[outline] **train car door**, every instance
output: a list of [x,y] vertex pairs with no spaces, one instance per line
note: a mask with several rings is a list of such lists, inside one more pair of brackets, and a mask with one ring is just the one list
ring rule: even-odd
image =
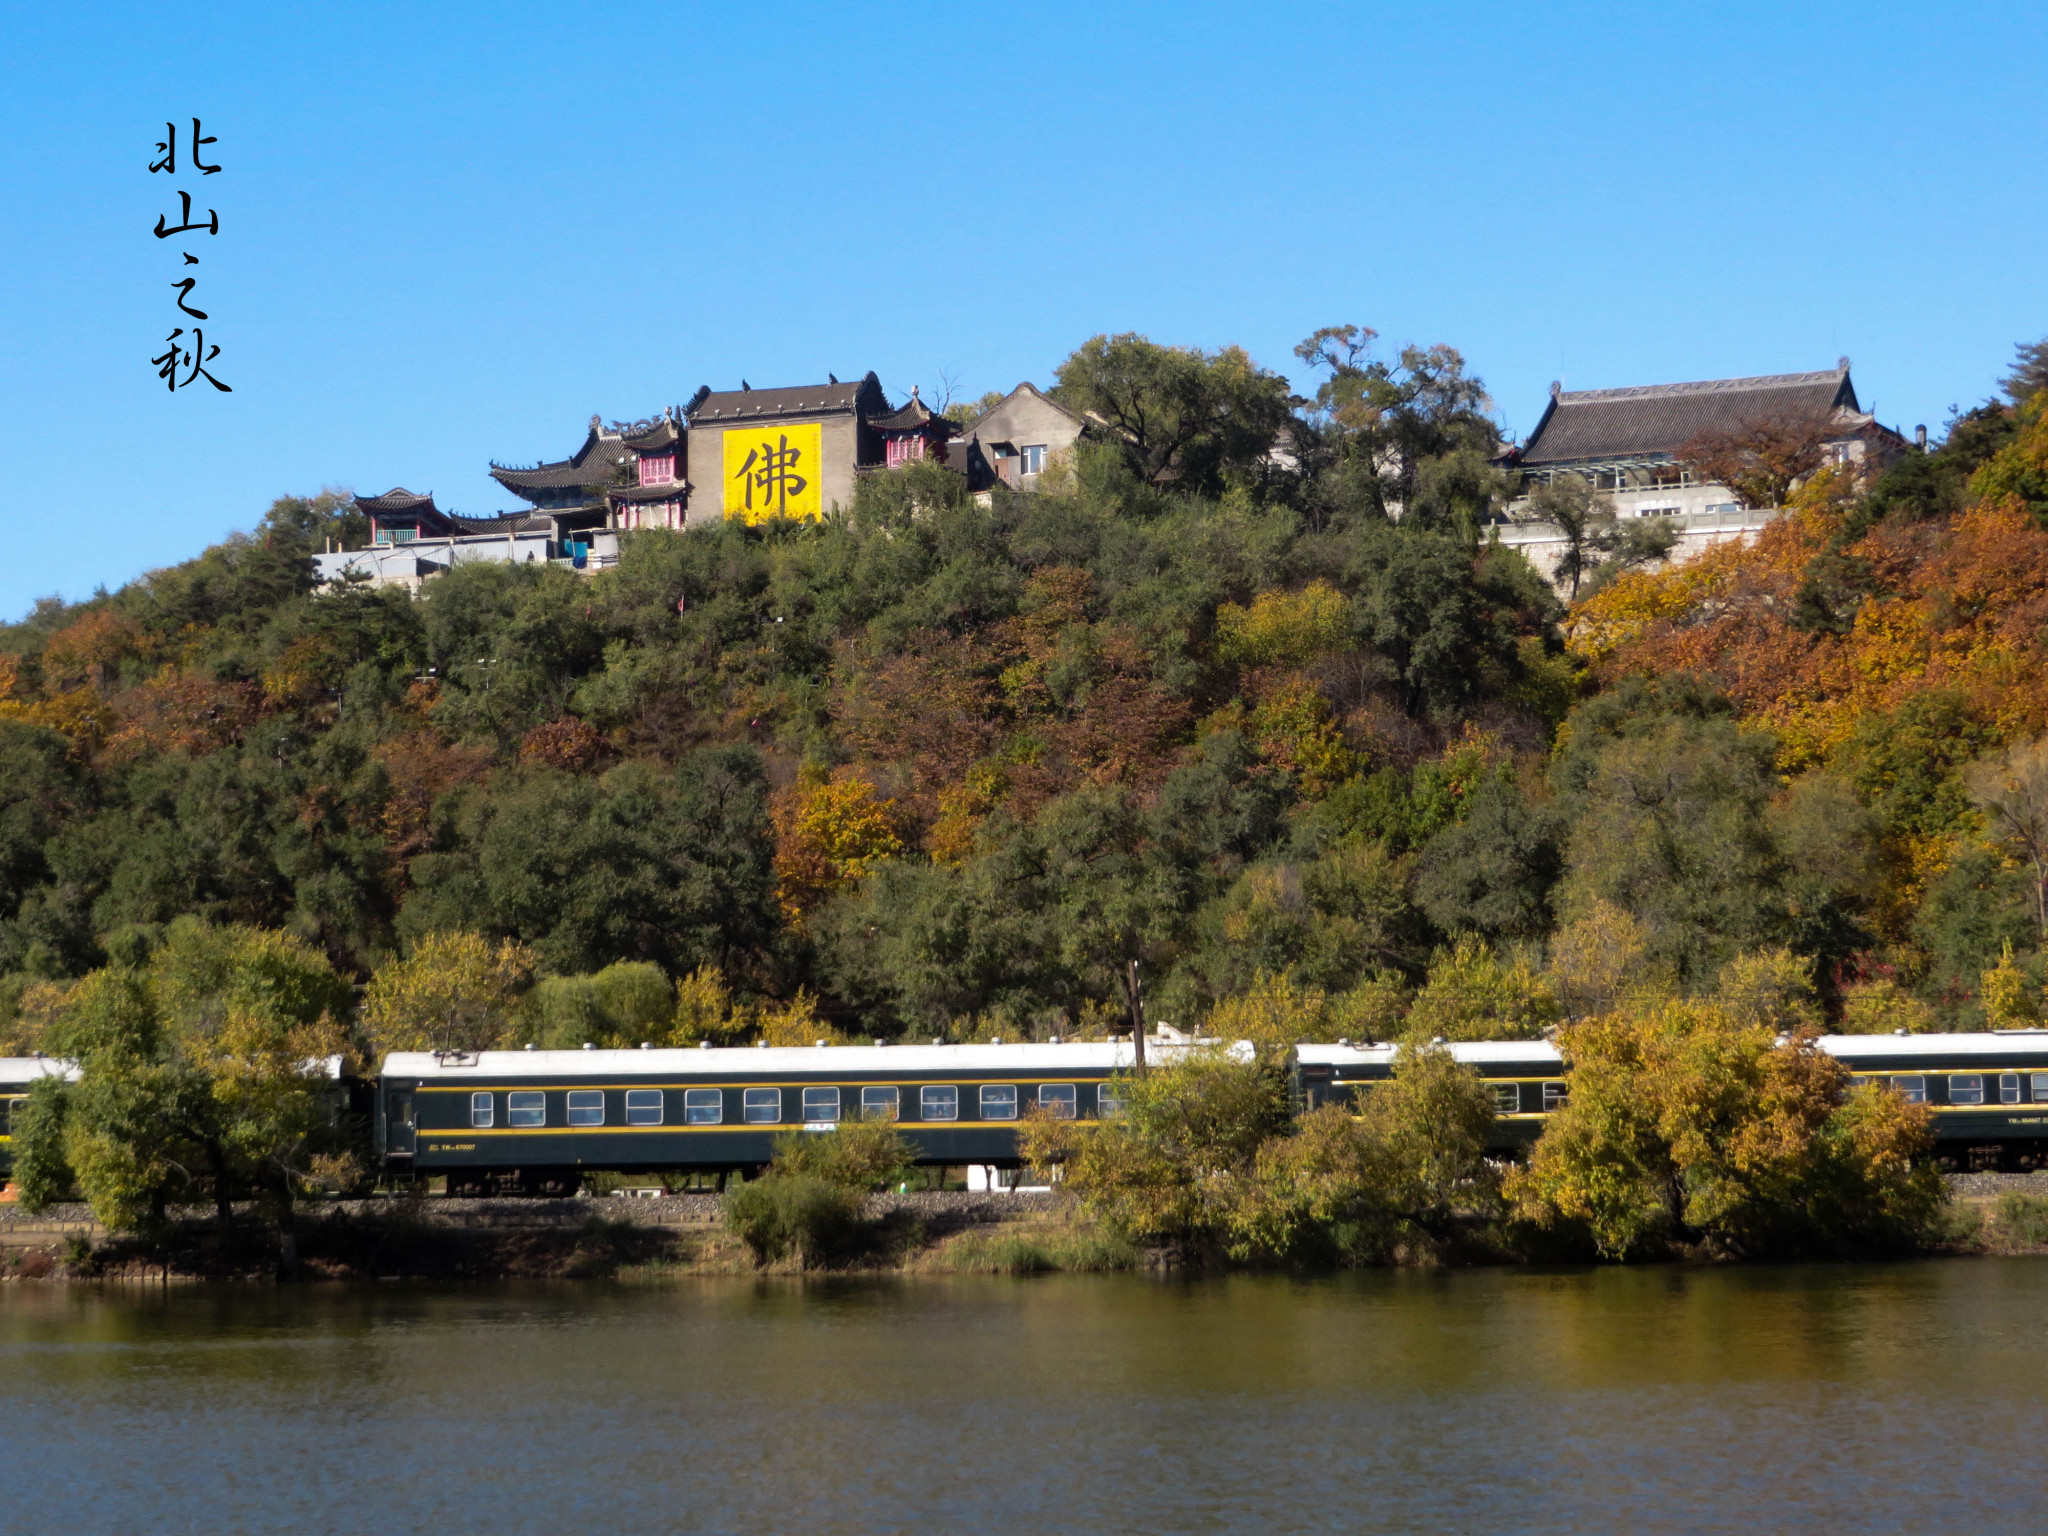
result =
[[385,1097],[385,1150],[387,1156],[412,1157],[416,1151],[417,1137],[417,1117],[415,1087],[411,1084],[390,1086]]

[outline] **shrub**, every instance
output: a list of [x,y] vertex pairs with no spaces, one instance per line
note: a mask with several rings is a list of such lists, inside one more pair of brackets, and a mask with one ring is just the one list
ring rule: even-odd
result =
[[792,1256],[803,1269],[839,1261],[854,1249],[863,1229],[859,1194],[845,1187],[813,1176],[772,1173],[728,1193],[723,1203],[726,1227],[746,1244],[758,1264],[765,1264]]
[[904,1177],[915,1151],[890,1121],[843,1121],[832,1131],[823,1133],[796,1131],[785,1132],[776,1139],[771,1176],[814,1178],[854,1192],[884,1191]]
[[2013,1192],[2001,1196],[1996,1208],[1999,1225],[2004,1235],[2014,1242],[2031,1246],[2048,1246],[2048,1198]]

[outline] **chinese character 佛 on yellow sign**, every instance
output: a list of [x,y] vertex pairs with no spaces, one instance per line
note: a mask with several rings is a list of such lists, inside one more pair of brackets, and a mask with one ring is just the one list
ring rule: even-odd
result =
[[753,524],[778,517],[819,519],[823,512],[820,467],[822,428],[819,422],[771,427],[726,430],[723,435],[724,503],[726,515]]

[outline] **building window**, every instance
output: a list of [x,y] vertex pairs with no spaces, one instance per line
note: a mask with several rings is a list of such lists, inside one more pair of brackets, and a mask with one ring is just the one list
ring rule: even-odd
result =
[[629,1089],[625,1096],[625,1116],[627,1125],[652,1126],[662,1125],[664,1118],[664,1096],[660,1089]]
[[536,1128],[546,1125],[545,1094],[538,1091],[525,1092],[515,1091],[508,1093],[508,1125],[513,1128]]
[[494,1096],[488,1092],[476,1092],[471,1095],[470,1111],[472,1129],[490,1129],[494,1123]]
[[1999,1101],[2004,1104],[2017,1104],[2022,1102],[2020,1075],[2016,1073],[2001,1074],[1999,1081]]
[[1022,445],[1021,452],[1021,472],[1026,475],[1037,475],[1043,471],[1047,452],[1047,445],[1041,444]]
[[1892,1078],[1892,1086],[1907,1103],[1922,1104],[1927,1103],[1927,1083],[1924,1075],[1903,1075]]
[[920,1118],[927,1121],[953,1121],[958,1119],[958,1087],[950,1085],[928,1085],[920,1089]]
[[1515,1084],[1495,1084],[1492,1090],[1495,1103],[1496,1113],[1504,1115],[1516,1114],[1520,1112],[1520,1087]]
[[1048,1117],[1062,1119],[1072,1119],[1076,1117],[1077,1103],[1077,1090],[1074,1084],[1046,1084],[1039,1087],[1037,1096],[1038,1108]]
[[644,485],[666,484],[673,481],[675,460],[673,454],[643,456],[639,460],[639,484]]
[[[718,1124],[722,1122],[722,1090],[698,1088],[684,1090],[685,1123],[692,1125]],[[763,1093],[774,1095],[777,1101],[767,1119],[771,1121],[779,1119],[779,1091],[771,1089],[765,1090],[748,1090],[748,1104],[751,1111],[754,1094]],[[755,1118],[749,1112],[748,1119]]]
[[1563,1082],[1547,1082],[1542,1085],[1542,1110],[1546,1113],[1554,1112],[1563,1108],[1568,1100],[1568,1085]]
[[840,1090],[836,1087],[807,1087],[802,1090],[802,1108],[803,1120],[807,1123],[836,1123],[840,1117]]
[[567,1095],[567,1124],[571,1126],[601,1126],[604,1122],[604,1095],[602,1090],[572,1090]]
[[1097,1087],[1097,1111],[1099,1116],[1106,1119],[1119,1117],[1123,1114],[1124,1104],[1122,1097],[1117,1093],[1113,1084],[1105,1083]]
[[1982,1074],[1953,1074],[1948,1079],[1948,1102],[1953,1105],[1981,1105],[1984,1101],[1984,1082]]
[[1013,1120],[1017,1117],[1018,1106],[1017,1088],[1012,1085],[983,1085],[979,1092],[980,1117],[984,1120]]
[[900,1105],[899,1089],[892,1087],[862,1087],[860,1097],[860,1110],[862,1120],[895,1120],[899,1117]]
[[743,1116],[746,1123],[755,1124],[766,1124],[779,1123],[782,1117],[781,1090],[777,1088],[748,1088],[743,1091]]

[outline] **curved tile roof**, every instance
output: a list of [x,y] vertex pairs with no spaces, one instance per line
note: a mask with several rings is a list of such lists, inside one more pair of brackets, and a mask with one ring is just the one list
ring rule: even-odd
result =
[[1827,420],[1841,411],[1860,411],[1845,358],[1835,369],[1818,372],[1585,391],[1554,391],[1548,409],[1514,460],[1524,466],[1672,454],[1701,432],[1729,430],[1761,421],[1805,418]]

